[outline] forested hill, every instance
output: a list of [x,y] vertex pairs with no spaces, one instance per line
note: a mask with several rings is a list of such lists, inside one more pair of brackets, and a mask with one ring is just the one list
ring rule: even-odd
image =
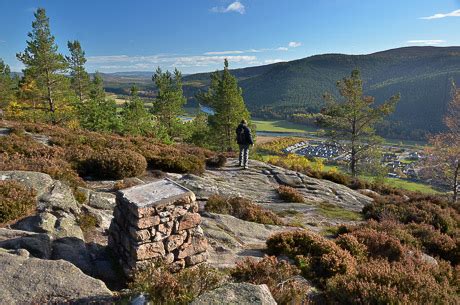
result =
[[[238,77],[240,85],[243,89],[244,98],[251,112],[256,116],[281,117],[298,112],[318,112],[323,105],[322,96],[326,91],[336,94],[335,85],[338,80],[349,75],[353,69],[359,68],[365,83],[366,94],[375,96],[378,101],[383,101],[396,93],[401,93],[401,100],[392,118],[393,122],[386,127],[394,130],[390,133],[395,136],[402,131],[406,137],[416,134],[418,130],[435,132],[443,128],[442,117],[446,110],[446,106],[450,98],[452,79],[460,84],[460,47],[406,47],[365,55],[354,55],[332,54],[319,55],[293,61],[263,66],[232,70],[233,74]],[[209,72],[184,76],[185,92],[191,98],[199,90],[204,90],[209,82]]]

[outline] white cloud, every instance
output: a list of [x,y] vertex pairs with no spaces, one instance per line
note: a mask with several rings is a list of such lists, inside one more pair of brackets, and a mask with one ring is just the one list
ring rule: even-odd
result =
[[301,46],[303,44],[300,42],[291,41],[293,42],[289,42],[288,46],[291,48],[296,48]]
[[279,47],[275,50],[282,51],[288,51],[288,48],[286,47]]
[[281,59],[266,59],[268,60],[264,60],[264,64],[272,64],[281,62],[285,62],[285,60]]
[[445,40],[411,40],[407,41],[408,44],[425,45],[437,45],[442,44],[446,42]]
[[228,7],[214,7],[210,10],[213,12],[218,13],[223,13],[236,12],[242,14],[246,13],[245,12],[245,7],[241,2],[237,1],[236,1],[226,6]]
[[449,13],[438,13],[431,16],[423,17],[419,18],[422,19],[426,20],[439,19],[449,17],[460,17],[460,9],[453,11]]
[[181,56],[161,54],[162,55],[137,56],[119,55],[97,56],[91,56],[87,57],[88,65],[96,69],[113,70],[111,71],[122,70],[135,70],[139,71],[146,70],[154,70],[157,66],[180,67],[207,67],[211,65],[222,64],[225,58],[232,63],[249,63],[257,60],[256,56],[237,55],[233,56],[213,55],[212,56],[198,55]]
[[233,51],[217,51],[207,52],[203,54],[206,55],[219,55],[236,54],[241,54],[246,52],[247,51],[235,50]]

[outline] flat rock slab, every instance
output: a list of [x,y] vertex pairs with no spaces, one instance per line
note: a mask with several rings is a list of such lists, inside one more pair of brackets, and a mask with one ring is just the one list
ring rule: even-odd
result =
[[242,305],[275,305],[277,304],[266,285],[257,285],[246,283],[230,283],[214,290],[204,293],[192,302],[191,305],[219,305],[223,304]]
[[163,179],[157,181],[142,185],[135,186],[130,188],[119,191],[123,200],[132,204],[139,208],[151,207],[171,203],[185,197],[194,198],[194,195],[191,191],[169,179]]
[[258,161],[250,160],[249,169],[245,170],[237,166],[237,160],[233,159],[229,159],[226,166],[218,169],[210,169],[205,172],[202,177],[191,175],[185,175],[176,179],[177,182],[192,190],[199,199],[205,199],[214,194],[219,194],[229,196],[241,196],[257,203],[284,203],[279,198],[276,189],[281,185],[287,185],[295,188],[305,197],[306,201],[316,203],[326,202],[332,204],[354,211],[361,211],[364,206],[372,202],[372,199],[353,190],[345,186],[326,180],[312,178],[300,173],[278,167]]
[[233,267],[236,262],[251,257],[251,258],[260,259],[265,255],[264,250],[266,248],[265,241],[273,234],[284,231],[297,230],[297,228],[259,224],[242,220],[229,215],[223,215],[211,213],[202,218],[202,226],[205,236],[208,241],[208,250],[209,254],[208,263],[218,268],[229,267]]
[[0,248],[9,249],[25,249],[33,256],[39,258],[45,259],[49,259],[51,255],[51,241],[50,237],[46,234],[40,233],[34,233],[25,231],[17,230],[10,229],[0,228]]
[[86,275],[79,269],[72,264],[63,260],[54,261],[31,258],[24,257],[10,254],[0,250],[0,304],[10,305],[19,304],[61,304],[71,302],[75,302],[100,304],[101,300],[109,301],[112,296],[111,292],[102,281],[93,278]]

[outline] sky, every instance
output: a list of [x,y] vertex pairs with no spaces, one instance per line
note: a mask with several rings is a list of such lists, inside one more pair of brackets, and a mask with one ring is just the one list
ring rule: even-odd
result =
[[159,66],[167,71],[177,68],[185,74],[213,71],[222,67],[224,58],[228,58],[231,69],[292,60],[325,53],[364,54],[405,46],[460,46],[460,0],[231,0],[41,0],[0,0],[0,57],[15,71],[19,71],[24,67],[16,58],[16,53],[24,51],[33,19],[33,13],[39,7],[45,8],[50,20],[51,30],[61,53],[67,54],[67,40],[80,40],[88,61],[86,65],[89,72],[153,71]]

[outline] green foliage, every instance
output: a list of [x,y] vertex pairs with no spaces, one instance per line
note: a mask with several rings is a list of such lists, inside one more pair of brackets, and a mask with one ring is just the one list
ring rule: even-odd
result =
[[11,77],[11,72],[9,66],[5,64],[3,60],[1,58],[0,61],[0,109],[5,109],[8,105],[11,101],[12,102],[15,96],[14,95],[15,80]]
[[238,85],[237,80],[230,72],[228,68],[228,61],[225,60],[223,73],[217,72],[211,74],[211,84],[207,93],[198,95],[198,98],[206,104],[211,106],[215,113],[208,118],[211,139],[220,150],[225,151],[230,151],[236,147],[235,134],[235,129],[243,118],[248,120],[250,115],[245,105],[242,95],[242,90]]
[[136,293],[144,293],[148,294],[149,298],[152,303],[161,305],[188,304],[196,298],[207,291],[212,290],[220,286],[225,276],[219,271],[203,264],[195,267],[188,268],[176,273],[172,273],[166,265],[161,264],[153,265],[136,273],[133,280],[128,286]]
[[35,19],[32,24],[32,30],[28,35],[30,39],[24,52],[17,54],[17,58],[25,65],[23,82],[28,83],[34,82],[34,89],[28,92],[32,100],[43,104],[46,109],[45,115],[51,122],[56,123],[60,121],[69,119],[69,113],[72,111],[68,104],[73,100],[69,86],[69,79],[63,74],[68,70],[68,65],[63,55],[59,53],[54,36],[50,33],[49,19],[46,15],[45,9],[40,8],[34,13]]
[[66,56],[66,59],[70,68],[71,86],[78,98],[80,103],[83,103],[87,98],[89,94],[90,80],[89,74],[85,70],[84,66],[86,62],[85,53],[82,49],[79,41],[68,41],[68,48],[71,56]]
[[157,88],[157,95],[153,103],[152,113],[157,117],[159,122],[165,129],[170,138],[181,136],[181,132],[183,124],[178,117],[179,115],[183,114],[183,107],[186,102],[186,100],[183,94],[182,85],[182,75],[176,68],[174,72],[174,76],[168,71],[163,73],[161,69],[158,68],[152,78]]
[[266,284],[278,304],[303,304],[306,300],[306,296],[311,287],[304,282],[295,279],[294,277],[300,274],[300,270],[294,266],[285,261],[278,261],[276,257],[272,256],[265,256],[262,260],[258,261],[249,258],[243,261],[237,262],[236,266],[230,272],[231,276],[238,282],[247,282],[258,285]]
[[286,232],[278,233],[270,237],[267,241],[267,252],[271,255],[279,255],[283,254],[296,259],[304,275],[309,278],[323,284],[324,280],[338,274],[354,273],[356,262],[349,252],[344,250],[339,247],[332,241],[326,239],[317,234],[306,231],[298,230],[300,231]]
[[265,224],[276,225],[282,225],[283,222],[277,215],[270,211],[263,208],[258,205],[251,202],[250,200],[239,197],[234,197],[230,198],[217,195],[212,195],[208,200],[205,207],[206,211],[214,213],[223,214],[229,214],[243,220]]
[[345,145],[345,148],[350,155],[350,162],[349,164],[352,175],[356,176],[358,172],[358,166],[362,163],[368,162],[370,154],[381,141],[375,134],[375,125],[392,112],[400,98],[399,95],[392,96],[388,101],[381,104],[377,107],[373,107],[375,100],[373,97],[363,96],[363,84],[359,70],[354,70],[350,77],[337,82],[337,86],[341,96],[344,98],[344,102],[337,102],[331,94],[326,94],[325,99],[327,107],[325,111],[324,123],[329,128],[328,133],[329,137],[334,141],[341,140],[347,140],[349,144]]
[[29,213],[33,211],[36,205],[36,192],[33,190],[28,188],[22,184],[18,182],[10,180],[0,180],[0,224],[16,219],[20,217],[25,216]]
[[139,98],[137,88],[133,87],[131,91],[131,96],[129,101],[124,105],[121,118],[122,118],[123,130],[124,134],[137,135],[146,135],[150,134],[154,132],[154,123],[152,117],[146,109],[142,100]]

